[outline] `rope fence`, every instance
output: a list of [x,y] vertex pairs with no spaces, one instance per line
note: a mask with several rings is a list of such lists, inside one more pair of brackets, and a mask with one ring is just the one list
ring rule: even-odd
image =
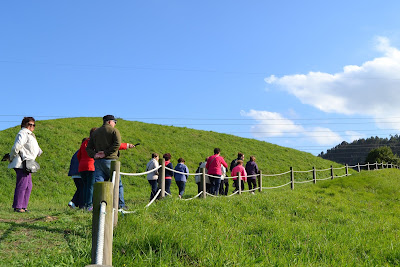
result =
[[[118,212],[125,214],[134,213],[137,211],[126,211],[118,208],[119,191],[118,190],[120,176],[142,176],[157,171],[159,175],[159,188],[156,194],[144,208],[150,207],[157,199],[161,199],[170,194],[165,191],[165,170],[189,176],[201,176],[201,184],[203,189],[196,196],[181,200],[188,201],[193,200],[200,197],[204,198],[208,197],[219,197],[218,193],[212,194],[206,191],[206,178],[216,178],[221,179],[221,177],[207,174],[203,167],[200,173],[184,173],[169,168],[165,166],[165,159],[160,159],[160,166],[151,170],[140,173],[128,173],[120,172],[120,161],[112,162],[111,171],[112,178],[110,182],[105,182],[95,183],[93,198],[92,246],[92,263],[100,265],[104,264],[108,265],[112,265],[112,249],[113,229],[116,225],[118,220]],[[388,168],[394,168],[399,169],[399,166],[375,162],[362,165],[358,164],[353,166],[333,167],[318,170],[314,166],[312,170],[294,170],[291,166],[289,171],[276,174],[262,174],[261,170],[257,175],[250,175],[245,178],[256,178],[257,187],[249,190],[242,190],[240,182],[244,180],[238,172],[236,176],[227,176],[222,179],[236,179],[236,188],[231,195],[226,195],[229,197],[247,192],[253,193],[257,191],[276,189],[291,185],[291,190],[294,190],[294,185],[320,181],[350,176],[349,172],[349,168],[354,169],[360,172],[362,168],[369,170],[380,170]],[[271,182],[271,177],[280,177],[288,174],[290,181],[281,185],[263,186],[263,178],[268,177],[267,181]],[[317,178],[317,173],[324,176],[324,172],[329,172],[329,176],[324,178]],[[344,174],[339,175],[335,172],[344,170]],[[297,178],[295,181],[295,174],[297,174]],[[312,173],[312,179],[309,178]]]

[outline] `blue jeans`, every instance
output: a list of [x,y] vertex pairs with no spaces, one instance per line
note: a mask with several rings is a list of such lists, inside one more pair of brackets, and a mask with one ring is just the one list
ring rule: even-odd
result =
[[184,181],[176,181],[176,183],[178,187],[179,191],[179,195],[182,196],[183,196],[185,190],[185,186],[186,182]]
[[94,171],[82,171],[84,172],[80,172],[81,178],[83,185],[83,197],[84,207],[88,208],[92,207],[93,203],[93,187],[95,180]]
[[[220,184],[221,180],[220,178],[209,177],[211,184],[211,194],[216,195],[218,195],[219,191]],[[217,176],[221,177],[221,175],[218,175],[212,174],[213,176]]]
[[[95,178],[95,182],[99,182],[108,181],[112,179],[110,171],[111,167],[111,161],[113,160],[107,159],[96,159],[95,162],[95,170],[94,174]],[[121,177],[120,175],[119,188],[119,208],[125,208],[124,193]]]
[[158,181],[156,180],[148,180],[148,181],[151,186],[151,190],[150,201],[152,200],[157,193],[158,189]]
[[171,194],[170,188],[172,179],[165,179],[165,191],[169,194]]

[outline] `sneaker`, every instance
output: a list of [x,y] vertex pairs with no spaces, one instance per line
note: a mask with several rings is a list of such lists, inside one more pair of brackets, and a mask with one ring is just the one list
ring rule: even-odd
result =
[[71,200],[68,204],[69,207],[73,209],[77,207],[75,205]]

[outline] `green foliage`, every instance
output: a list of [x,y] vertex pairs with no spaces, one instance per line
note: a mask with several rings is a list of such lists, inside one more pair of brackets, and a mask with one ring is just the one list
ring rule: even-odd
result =
[[[321,152],[318,156],[328,160],[331,160],[343,164],[355,165],[359,163],[363,163],[367,156],[370,151],[377,148],[386,146],[390,147],[395,155],[400,155],[400,136],[396,134],[397,135],[390,136],[390,138],[371,137],[366,139],[362,138],[354,141],[350,143],[344,141],[340,144],[336,146],[331,149],[328,149],[326,153]],[[366,164],[369,161],[365,161]]]
[[391,163],[396,165],[400,164],[400,158],[396,155],[394,155],[390,147],[386,146],[378,148],[377,148],[370,151],[367,156],[365,161],[368,162],[372,163],[376,162]]
[[[173,196],[157,202],[145,210],[150,193],[150,187],[145,177],[123,176],[126,203],[135,213],[119,216],[119,222],[114,231],[113,266],[263,266],[270,265],[323,266],[364,265],[383,266],[400,264],[399,227],[399,203],[400,175],[397,169],[356,173],[351,176],[316,183],[296,184],[294,192],[288,186],[251,195],[247,193],[240,196],[200,199],[181,201],[176,198],[177,190],[174,182],[171,187]],[[100,126],[101,118],[72,118],[37,122],[36,136],[44,153],[38,160],[41,165],[41,171],[33,176],[33,189],[29,206],[31,213],[16,214],[11,209],[15,179],[15,171],[7,169],[4,162],[0,179],[0,266],[84,266],[90,264],[91,244],[91,213],[68,209],[67,204],[74,192],[74,184],[67,174],[71,156],[79,147],[81,140],[89,134],[90,128]],[[341,166],[309,154],[259,141],[224,134],[120,120],[117,126],[125,142],[142,144],[136,148],[121,152],[121,172],[143,172],[152,152],[172,154],[174,165],[179,157],[184,157],[192,173],[205,157],[212,154],[214,147],[219,147],[228,162],[236,157],[238,150],[247,156],[255,155],[261,170],[266,174],[287,172],[292,165],[294,170],[327,169]],[[0,132],[0,153],[9,152],[19,127],[15,127]],[[266,177],[263,181],[264,186],[280,185],[291,180],[289,175]],[[198,193],[193,177],[189,177],[184,198],[192,197]],[[296,173],[296,180],[310,179],[310,174]],[[329,171],[317,173],[319,178],[330,176]],[[342,175],[343,170],[335,170],[335,175]]]

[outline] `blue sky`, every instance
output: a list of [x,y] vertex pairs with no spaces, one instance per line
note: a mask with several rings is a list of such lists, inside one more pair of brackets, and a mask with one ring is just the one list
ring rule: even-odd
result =
[[23,116],[33,116],[39,120],[67,117],[101,117],[108,113],[124,119],[213,131],[261,140],[317,154],[342,142],[373,136],[387,137],[398,133],[400,126],[400,97],[398,93],[400,82],[400,38],[399,1],[260,1],[116,1],[0,1],[0,82],[1,94],[0,131],[19,124]]

